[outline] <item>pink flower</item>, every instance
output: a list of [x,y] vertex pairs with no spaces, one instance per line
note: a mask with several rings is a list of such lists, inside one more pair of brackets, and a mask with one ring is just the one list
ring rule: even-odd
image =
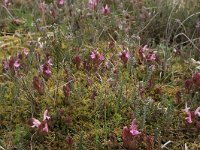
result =
[[17,55],[17,59],[20,59],[20,61],[23,57],[21,52],[18,52]]
[[14,63],[14,68],[17,69],[20,67],[20,59],[16,59]]
[[7,7],[11,4],[10,1],[11,0],[4,0],[3,2],[6,7]]
[[5,71],[9,69],[12,71],[16,71],[16,69],[19,69],[20,65],[20,58],[19,57],[15,58],[12,57],[8,60],[4,60],[3,63],[3,67]]
[[124,51],[119,54],[120,57],[124,64],[126,64],[128,61],[130,56],[129,52],[124,50]]
[[24,49],[24,53],[27,57],[28,53],[28,51],[25,47]]
[[96,54],[92,51],[90,56],[92,60],[94,60],[96,56]]
[[64,6],[64,0],[57,0],[57,5],[60,6]]
[[90,57],[93,61],[97,63],[97,64],[104,60],[104,58],[103,54],[101,54],[97,51],[98,52],[93,52],[92,50]]
[[52,72],[51,71],[48,67],[45,71],[45,75],[46,73],[49,77],[50,76]]
[[143,46],[145,47],[139,49],[139,54],[142,60],[146,61],[152,63],[150,62],[157,61],[156,51],[150,51],[147,45]]
[[130,129],[130,133],[134,136],[139,135],[137,134],[141,134],[142,133],[137,130],[136,120],[134,119],[132,122]]
[[195,115],[193,111],[190,111],[190,107],[187,106],[187,103],[185,103],[185,109],[182,110],[187,114],[187,117],[185,119],[189,124],[193,123],[194,119],[195,116],[193,115]]
[[[52,71],[51,71],[51,65],[50,65],[51,63],[50,62],[49,63],[48,62],[40,66],[40,69],[43,75],[44,75],[44,77],[46,79],[50,78],[50,76],[52,75]],[[50,64],[49,64],[50,63]]]
[[100,54],[99,56],[99,60],[102,61],[104,60],[104,58],[103,54]]
[[139,53],[142,58],[145,58],[145,52],[146,54],[149,50],[148,45],[143,46],[145,47],[139,49]]
[[129,135],[130,137],[129,133],[132,135],[130,136],[135,136],[140,134],[142,133],[137,130],[136,120],[134,119],[131,124],[130,128],[129,129],[126,125],[123,129],[123,138],[127,138],[125,137]]
[[48,133],[49,129],[48,131],[48,125],[46,121],[45,124],[43,128],[42,127],[42,131]]
[[191,124],[193,122],[192,119],[192,115],[190,111],[189,112],[190,107],[187,106],[187,103],[185,103],[185,109],[184,110],[187,115],[187,117],[185,118],[188,123]]
[[192,117],[191,112],[188,112],[187,115],[189,115],[185,118],[187,122],[191,124],[193,121],[192,122]]
[[200,116],[200,107],[198,107],[195,111],[195,116],[196,114],[199,118]]
[[53,66],[53,62],[51,58],[48,58],[48,59],[47,63],[51,66]]
[[39,127],[41,124],[42,123],[38,120],[34,118],[32,118],[32,124],[34,124],[30,127],[34,128],[35,127],[39,128]]
[[89,8],[93,10],[94,9],[96,8],[98,4],[98,0],[89,0]]
[[181,54],[181,51],[175,48],[174,47],[173,52],[175,53],[175,57],[176,56]]
[[40,2],[38,6],[41,12],[44,12],[46,8],[46,3],[45,2],[41,2],[41,4]]
[[[90,55],[90,60],[93,60],[91,61],[93,68],[94,66],[94,70],[98,69],[98,68],[102,62],[103,62],[104,58],[103,54],[102,54],[97,51],[92,51]],[[89,64],[86,63],[88,62],[83,62],[84,67],[85,69],[87,64],[87,69],[89,69],[88,66],[89,68]]]
[[190,107],[187,106],[187,103],[185,103],[185,109],[184,110],[187,114],[189,111]]
[[43,120],[41,123],[39,120],[38,120],[34,118],[30,119],[32,120],[32,124],[34,124],[30,127],[35,128],[35,127],[38,128],[40,131],[48,133],[49,129],[48,131],[48,122],[50,118],[48,115],[48,110],[46,109],[44,113]]
[[104,15],[109,15],[110,13],[110,9],[107,4],[104,6],[102,6],[101,10],[101,14]]
[[[137,141],[135,141],[138,137],[139,134],[141,134],[137,129],[135,118],[132,122],[131,126],[129,129],[126,125],[123,129],[122,134],[123,146],[128,149],[136,149],[137,145],[137,143],[135,146],[135,142]],[[133,148],[134,147],[136,148]]]
[[150,62],[157,60],[156,59],[156,54],[153,52],[149,53],[146,57],[146,60]]
[[43,115],[43,121],[51,119],[50,118],[50,116],[48,116],[48,109],[46,109]]

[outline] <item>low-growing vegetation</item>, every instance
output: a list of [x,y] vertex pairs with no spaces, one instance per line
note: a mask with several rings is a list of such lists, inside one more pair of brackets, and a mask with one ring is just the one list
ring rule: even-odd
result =
[[148,150],[160,149],[200,150],[200,62],[199,58],[200,54],[200,7],[198,0],[115,0],[43,0],[39,1],[11,0],[2,0],[0,7],[0,59],[2,63],[0,69],[0,150],[52,149],[87,150],[103,149],[124,150]]

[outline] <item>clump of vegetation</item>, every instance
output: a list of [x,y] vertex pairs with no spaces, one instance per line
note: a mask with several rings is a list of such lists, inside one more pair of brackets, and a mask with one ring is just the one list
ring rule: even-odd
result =
[[61,0],[26,1],[22,0],[17,1],[3,0],[0,6],[0,56],[2,64],[0,66],[0,149],[98,149],[122,149],[133,150],[144,149],[148,150],[159,149],[200,149],[199,141],[200,119],[200,92],[199,27],[199,6],[197,0],[190,1],[146,0],[126,0],[122,1],[116,0],[85,0],[81,1]]

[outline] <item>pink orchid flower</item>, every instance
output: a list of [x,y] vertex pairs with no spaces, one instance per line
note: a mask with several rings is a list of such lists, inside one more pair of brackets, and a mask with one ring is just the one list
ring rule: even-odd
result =
[[199,118],[200,116],[200,107],[198,107],[195,111],[195,116],[196,114]]
[[187,117],[185,118],[188,123],[191,124],[193,122],[192,119],[192,115],[190,111],[189,112],[190,107],[187,106],[187,103],[185,103],[185,109],[184,110],[187,115]]
[[46,122],[42,130],[44,132],[48,133],[49,129],[48,131],[48,126],[47,122]]
[[23,57],[21,52],[19,52],[18,51],[16,60],[19,59],[21,60]]
[[191,124],[193,121],[192,122],[192,117],[191,112],[188,112],[187,115],[189,115],[185,118],[187,122]]
[[48,67],[45,71],[46,74],[50,76],[52,72],[51,71]]
[[92,51],[90,56],[93,61],[96,57],[96,54]]
[[101,9],[101,14],[104,15],[109,15],[110,13],[110,7],[108,7],[107,3],[104,7],[103,5]]
[[45,75],[50,76],[52,72],[51,73],[50,67],[46,64],[44,64],[40,66],[40,69]]
[[38,7],[42,13],[43,12],[44,12],[46,8],[47,7],[45,2],[41,2],[42,3],[39,3]]
[[153,51],[152,53],[150,53],[146,56],[146,60],[150,62],[153,61],[157,60],[156,59],[156,55]]
[[34,124],[30,127],[34,128],[35,127],[39,128],[39,127],[41,124],[42,123],[38,120],[34,118],[32,118],[32,124]]
[[130,128],[126,126],[123,128],[122,135],[123,144],[124,146],[128,146],[131,145],[132,142],[136,142],[134,140],[136,136],[136,139],[138,135],[141,134],[137,129],[135,118],[132,122],[131,126],[130,127]]
[[99,61],[103,61],[104,59],[104,58],[103,54],[101,54],[97,51],[98,52],[93,52],[92,50],[90,57],[91,59],[98,62]]
[[48,59],[47,63],[51,66],[53,66],[53,63],[52,58],[48,58]]
[[141,134],[142,133],[137,130],[136,120],[134,119],[132,122],[130,129],[130,133],[134,136],[139,135],[137,134]]
[[8,7],[10,4],[10,0],[4,0],[3,2],[6,7]]
[[145,47],[140,48],[139,52],[141,56],[143,56],[144,59],[145,57],[144,53],[145,53],[149,51],[148,45],[143,46]]
[[28,51],[25,47],[24,50],[24,55],[28,56],[26,55],[28,55]]
[[34,124],[30,127],[35,128],[35,127],[38,128],[40,131],[48,133],[49,129],[48,131],[48,122],[50,118],[50,116],[48,116],[48,110],[46,109],[43,115],[43,120],[41,123],[38,119],[32,118],[31,121],[32,119],[32,124]]
[[48,116],[48,109],[46,109],[43,115],[43,121],[51,119],[50,118],[50,116]]
[[40,70],[43,75],[45,79],[49,79],[52,74],[51,67],[51,65],[49,63],[51,62],[47,63],[49,62],[45,63],[44,64],[40,66]]
[[150,51],[148,47],[148,45],[143,46],[145,47],[139,49],[139,54],[142,60],[144,60],[148,62],[152,62],[157,60],[156,51]]
[[98,4],[98,0],[89,0],[89,8],[93,10],[94,9],[96,8]]
[[14,63],[14,68],[17,69],[20,67],[20,59],[16,59]]
[[102,61],[104,60],[104,58],[103,54],[100,54],[99,56],[99,60]]
[[92,51],[90,55],[90,57],[92,61],[91,63],[92,63],[95,68],[93,69],[97,69],[103,61],[104,59],[104,58],[103,54],[102,54],[97,51]]
[[64,6],[64,0],[57,0],[57,5],[60,6]]
[[126,64],[128,61],[130,57],[130,56],[129,52],[124,50],[124,51],[119,54],[120,57],[124,64]]
[[12,57],[8,60],[3,60],[3,66],[4,70],[8,70],[9,69],[13,71],[17,71],[15,70],[19,69],[20,65],[20,58],[19,57],[15,58]]
[[182,110],[185,111],[187,114],[189,111],[190,107],[187,106],[187,101],[185,104],[185,109]]

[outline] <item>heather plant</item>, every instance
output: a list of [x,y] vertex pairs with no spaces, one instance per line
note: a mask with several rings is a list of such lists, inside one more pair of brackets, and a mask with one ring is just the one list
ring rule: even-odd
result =
[[159,149],[199,149],[200,112],[199,93],[200,88],[199,57],[199,8],[198,1],[194,0],[189,1],[183,0],[166,1],[150,0],[126,0],[122,1],[116,0],[64,0],[20,1],[3,0],[0,6],[0,82],[0,149],[98,149],[124,149],[133,150],[144,149],[148,150]]

